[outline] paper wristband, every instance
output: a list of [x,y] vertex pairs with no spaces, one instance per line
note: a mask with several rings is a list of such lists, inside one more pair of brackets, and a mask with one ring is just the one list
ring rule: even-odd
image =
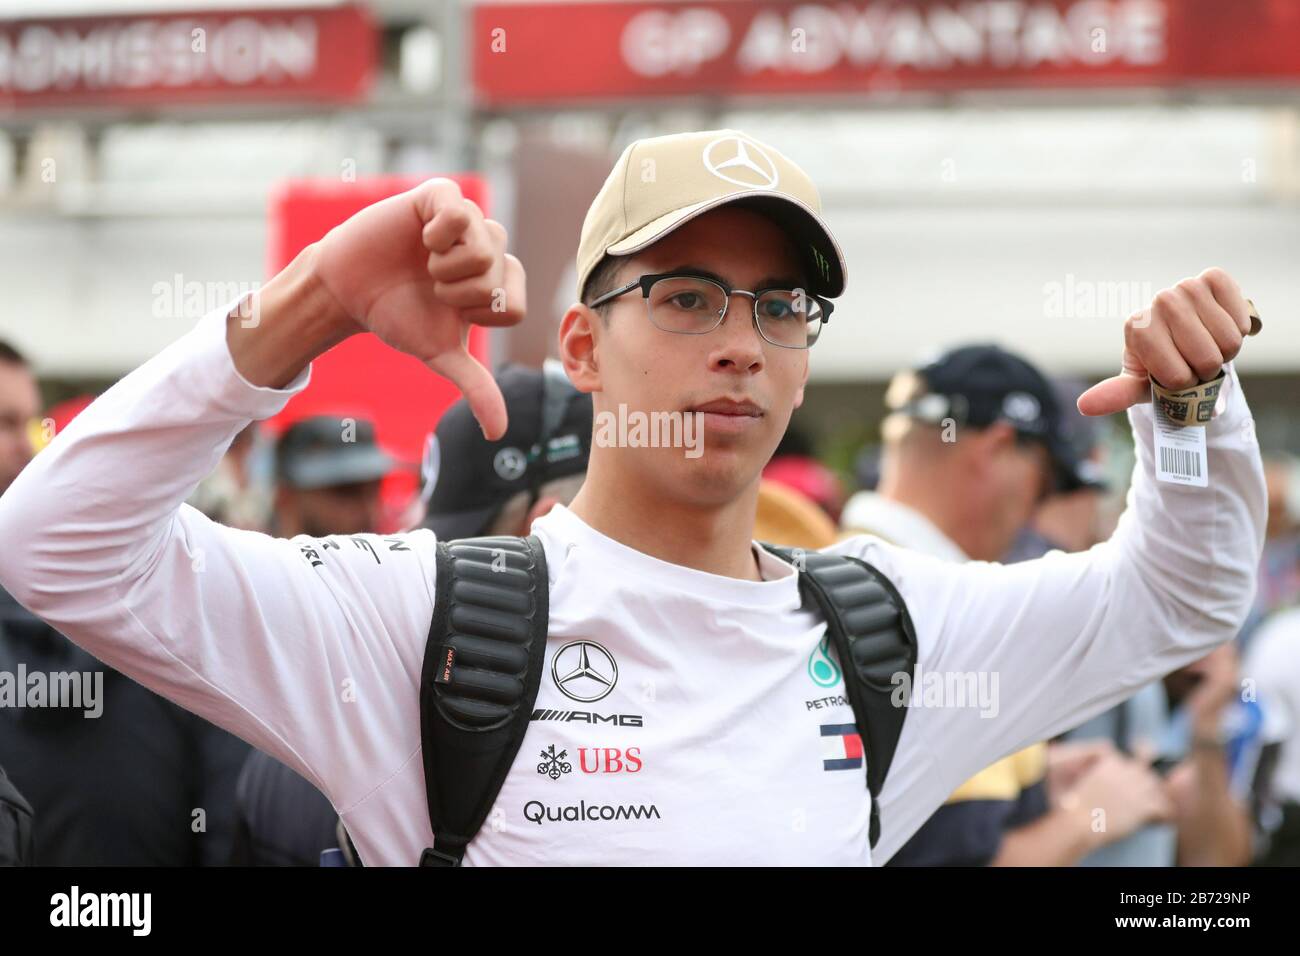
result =
[[[1175,423],[1183,426],[1204,425],[1210,421],[1227,372],[1222,369],[1215,377],[1187,389],[1175,390],[1164,388],[1152,377],[1151,382],[1157,403],[1168,418]],[[1253,303],[1247,298],[1251,326],[1248,335],[1256,335],[1262,327],[1262,322]]]

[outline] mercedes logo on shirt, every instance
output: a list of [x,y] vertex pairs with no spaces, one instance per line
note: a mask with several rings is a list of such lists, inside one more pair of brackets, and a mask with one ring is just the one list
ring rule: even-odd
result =
[[733,135],[714,140],[705,147],[703,158],[706,168],[715,175],[728,182],[749,188],[774,189],[778,181],[778,174],[775,164],[763,149],[751,141]]
[[551,672],[554,683],[563,694],[573,700],[583,702],[594,702],[608,695],[617,682],[617,665],[611,653],[594,641],[578,640],[563,645],[553,657]]

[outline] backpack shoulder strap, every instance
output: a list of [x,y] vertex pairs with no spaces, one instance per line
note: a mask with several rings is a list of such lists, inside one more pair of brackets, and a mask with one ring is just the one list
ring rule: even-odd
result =
[[892,762],[907,712],[906,703],[896,707],[893,700],[897,686],[895,675],[905,673],[910,688],[917,655],[915,631],[903,599],[889,579],[868,562],[849,556],[797,550],[763,543],[764,548],[796,566],[800,570],[799,584],[806,603],[810,598],[822,612],[827,624],[827,632],[844,671],[846,692],[865,751],[867,787],[871,796],[870,843],[874,849],[880,834],[879,797]]
[[429,816],[435,841],[421,856],[420,866],[457,866],[493,804],[526,732],[541,677],[548,626],[549,584],[544,550],[537,536],[473,538],[437,543],[434,611],[423,660],[420,694],[422,751]]

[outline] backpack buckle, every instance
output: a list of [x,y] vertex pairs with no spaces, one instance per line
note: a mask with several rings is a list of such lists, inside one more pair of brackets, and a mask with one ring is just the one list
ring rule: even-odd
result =
[[446,853],[438,850],[433,847],[428,847],[422,853],[419,864],[420,867],[459,867],[461,863],[461,856]]

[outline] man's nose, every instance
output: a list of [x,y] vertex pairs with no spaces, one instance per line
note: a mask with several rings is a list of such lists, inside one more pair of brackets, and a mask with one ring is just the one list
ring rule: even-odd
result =
[[757,328],[754,318],[754,301],[752,297],[741,292],[733,292],[728,301],[728,306],[721,327],[712,334],[717,336],[715,348],[711,357],[713,365],[748,370],[757,370],[762,367],[764,357],[763,340]]

